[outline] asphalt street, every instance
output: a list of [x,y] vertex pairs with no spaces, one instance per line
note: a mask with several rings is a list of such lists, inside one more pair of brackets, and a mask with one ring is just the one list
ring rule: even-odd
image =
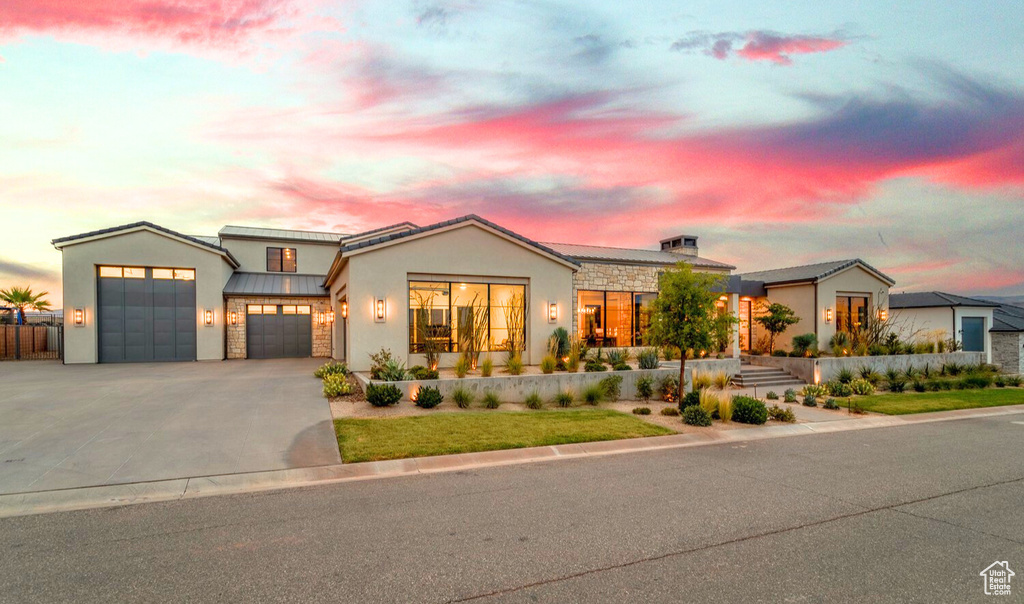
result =
[[1007,601],[1024,600],[1024,414],[551,462],[305,488],[0,520],[0,602],[302,601],[349,602],[986,602],[980,572],[996,560],[1007,561],[1020,581]]

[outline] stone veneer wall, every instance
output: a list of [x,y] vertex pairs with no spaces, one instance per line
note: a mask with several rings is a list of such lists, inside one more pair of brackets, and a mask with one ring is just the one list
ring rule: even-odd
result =
[[1006,332],[1008,333],[992,332],[991,335],[993,364],[998,365],[1003,373],[1014,374],[1024,374],[1024,333]]
[[312,323],[312,357],[331,357],[331,324],[317,324],[316,317],[318,312],[327,312],[331,310],[329,298],[280,297],[264,296],[262,297],[228,297],[225,304],[225,317],[230,316],[226,313],[235,312],[239,315],[236,325],[226,325],[227,331],[227,359],[242,359],[247,358],[246,336],[246,305],[251,304],[298,305],[311,305],[310,319]]
[[625,292],[641,292],[656,293],[658,289],[658,275],[669,268],[664,266],[613,264],[591,263],[584,262],[573,278],[572,307],[572,333],[578,333],[578,290],[585,290]]

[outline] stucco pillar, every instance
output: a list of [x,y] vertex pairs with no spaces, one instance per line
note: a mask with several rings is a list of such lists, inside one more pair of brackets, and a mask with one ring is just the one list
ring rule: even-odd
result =
[[729,296],[729,310],[737,321],[732,325],[731,354],[732,358],[740,358],[740,339],[739,316],[739,293],[731,293]]

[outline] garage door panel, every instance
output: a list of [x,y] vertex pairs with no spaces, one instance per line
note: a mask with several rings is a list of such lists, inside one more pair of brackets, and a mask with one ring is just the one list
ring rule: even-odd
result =
[[312,352],[311,339],[311,314],[283,314],[280,306],[275,306],[276,312],[257,315],[247,315],[247,352],[249,358],[310,357]]
[[195,360],[196,356],[196,315],[194,282],[166,279],[154,279],[152,268],[141,271],[145,278],[98,277],[99,331],[100,362]]

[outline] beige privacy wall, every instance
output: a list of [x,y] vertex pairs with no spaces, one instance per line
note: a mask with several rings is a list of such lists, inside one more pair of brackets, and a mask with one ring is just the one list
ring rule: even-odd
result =
[[[96,317],[97,267],[101,265],[195,269],[196,274],[197,334],[197,360],[224,359],[224,323],[222,290],[233,270],[220,253],[197,244],[187,243],[172,237],[145,230],[138,230],[82,242],[65,244],[62,249],[63,305],[69,318],[76,307],[84,309],[85,325],[79,327],[69,321],[65,330],[65,363],[95,363],[98,359],[98,337]],[[203,325],[202,316],[205,309],[214,310],[214,326]]]
[[246,304],[272,305],[311,305],[312,339],[312,357],[330,357],[332,351],[331,324],[317,322],[317,313],[330,311],[329,297],[314,298],[261,296],[252,297],[230,297],[225,301],[226,313],[237,312],[237,321],[235,325],[227,324],[226,328],[227,338],[227,359],[247,359],[246,324]]
[[[528,301],[526,335],[527,348],[523,359],[526,364],[536,364],[544,356],[549,335],[557,326],[571,329],[573,268],[536,251],[531,247],[498,234],[475,223],[466,222],[450,227],[438,229],[418,238],[405,238],[349,255],[342,273],[331,285],[332,300],[336,303],[343,290],[349,301],[347,338],[347,351],[335,353],[336,358],[344,357],[355,371],[369,370],[369,355],[384,347],[409,364],[422,363],[422,356],[409,354],[409,278],[450,281],[485,282],[492,278],[525,281]],[[386,318],[384,322],[375,322],[373,310],[375,296],[386,300]],[[558,309],[557,321],[549,324],[547,310],[548,302],[554,302]],[[442,356],[442,366],[451,366],[457,357],[456,353]]]

